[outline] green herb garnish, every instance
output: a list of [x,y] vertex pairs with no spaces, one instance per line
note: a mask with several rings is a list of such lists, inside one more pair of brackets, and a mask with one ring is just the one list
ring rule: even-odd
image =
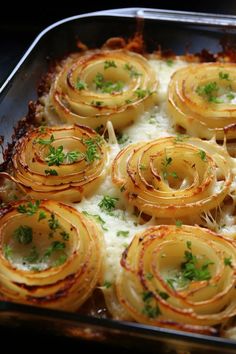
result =
[[232,264],[232,257],[231,256],[227,258],[224,258],[224,263],[227,267],[228,266],[232,268],[233,267]]
[[200,149],[199,151],[199,155],[201,159],[201,160],[206,161],[206,152],[205,151]]
[[18,228],[14,230],[13,236],[15,240],[21,244],[25,244],[24,245],[31,243],[33,238],[33,232],[32,228],[26,225],[22,225],[18,227]]
[[116,68],[117,68],[117,66],[114,60],[106,60],[104,63],[104,68],[105,70],[109,68],[113,68],[111,67]]
[[30,250],[30,254],[22,259],[28,263],[36,263],[39,259],[39,254],[35,246],[33,246]]
[[34,202],[36,203],[30,202],[27,204],[22,204],[18,206],[17,211],[20,213],[25,214],[29,216],[31,216],[35,214],[37,212],[40,205],[40,201],[38,200],[37,200]]
[[76,83],[76,88],[80,91],[86,89],[87,87],[86,83],[79,79],[78,79]]
[[8,244],[4,244],[3,247],[3,252],[6,259],[9,259],[11,257],[12,253],[12,251],[13,251],[11,246]]
[[104,226],[105,224],[105,222],[99,215],[95,214],[91,214],[86,211],[82,211],[83,214],[89,217],[93,217],[91,218],[95,219],[96,222],[99,223],[104,231],[108,231],[108,229]]
[[118,232],[117,230],[116,236],[128,237],[129,235],[129,231],[127,231],[119,230]]
[[104,196],[102,200],[100,201],[98,205],[102,211],[103,211],[110,214],[116,207],[116,202],[120,199],[118,198],[108,196]]
[[48,175],[57,176],[58,174],[56,170],[54,169],[48,169],[50,170],[45,170],[45,174]]
[[64,242],[57,241],[53,241],[49,247],[47,249],[44,254],[44,258],[47,258],[51,256],[54,252],[64,250],[66,246]]
[[97,74],[94,80],[92,81],[95,83],[96,87],[96,89],[101,91],[103,93],[110,93],[110,94],[122,91],[124,87],[124,83],[120,81],[114,82],[105,80],[103,75],[101,73],[97,73]]

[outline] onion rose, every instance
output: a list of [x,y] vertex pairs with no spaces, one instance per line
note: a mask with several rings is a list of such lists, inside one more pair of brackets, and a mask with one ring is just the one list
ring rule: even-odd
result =
[[189,134],[203,138],[210,138],[215,135],[217,139],[223,139],[225,134],[228,139],[236,139],[236,72],[236,64],[230,63],[204,63],[202,64],[195,64],[181,69],[175,72],[170,81],[168,92],[168,107],[169,113],[177,125],[184,127]]
[[80,201],[83,196],[93,192],[98,186],[102,180],[106,172],[107,158],[107,149],[105,141],[92,129],[84,126],[74,125],[73,126],[51,127],[45,127],[32,130],[19,140],[15,148],[15,152],[12,159],[13,163],[13,171],[14,179],[27,195],[37,199],[44,199],[42,198],[61,200],[73,202]]
[[151,227],[136,235],[130,245],[124,253],[121,262],[123,269],[117,281],[117,293],[119,301],[136,321],[148,324],[170,327],[179,322],[178,328],[188,330],[188,326],[209,326],[219,324],[236,314],[236,246],[235,242],[206,229],[195,226],[183,226],[179,227],[167,225]]
[[119,186],[130,203],[138,208],[140,211],[152,216],[168,218],[178,217],[182,217],[207,211],[218,206],[230,192],[230,187],[232,179],[231,166],[232,168],[232,161],[225,148],[218,145],[212,141],[208,142],[196,138],[178,137],[168,137],[142,143],[132,144],[120,151],[113,163],[112,177],[115,184]]
[[156,93],[157,87],[156,75],[146,59],[138,54],[122,50],[116,50],[112,51],[96,51],[80,56],[73,60],[66,63],[53,82],[45,104],[45,116],[48,118],[55,118],[67,123],[75,123],[84,124],[93,128],[103,125],[104,126],[108,120],[112,122],[115,128],[121,128],[133,122],[137,116],[155,104],[157,97]]
[[18,202],[7,207],[2,213],[0,220],[0,299],[51,308],[63,309],[72,311],[77,309],[89,296],[100,279],[102,267],[102,260],[103,240],[99,230],[94,223],[70,206],[50,200],[37,201],[37,200]]

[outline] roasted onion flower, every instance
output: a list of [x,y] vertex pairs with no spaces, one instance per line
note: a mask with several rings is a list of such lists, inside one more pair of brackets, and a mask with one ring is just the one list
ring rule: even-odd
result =
[[236,133],[236,64],[224,63],[205,63],[201,64],[195,64],[181,69],[175,72],[169,84],[168,97],[168,108],[169,112],[176,124],[186,129],[187,133],[202,138],[210,138],[215,135],[217,139],[223,139],[226,133],[227,139],[236,139]]
[[[180,324],[174,327],[191,331],[191,326],[209,326],[219,324],[236,314],[236,246],[235,242],[206,229],[195,226],[181,226],[181,227],[161,225],[148,228],[135,236],[132,242],[123,255],[121,262],[123,268],[117,283],[117,293],[120,302],[134,319],[139,322],[154,325],[173,327],[175,322]],[[194,330],[201,330],[199,327]]]
[[102,267],[102,261],[103,239],[96,225],[70,206],[54,201],[45,200],[41,201],[34,200],[17,202],[3,211],[0,220],[0,299],[34,305],[67,310],[76,310],[89,296],[100,280]]
[[195,138],[190,138],[183,136],[168,137],[142,143],[132,144],[120,151],[113,163],[112,177],[114,182],[121,190],[130,203],[141,211],[152,216],[168,218],[182,217],[199,213],[205,212],[218,206],[229,193],[232,177],[231,171],[232,161],[225,148],[218,145],[212,141],[208,142]]
[[51,127],[46,127],[35,129],[29,132],[17,143],[13,157],[13,173],[15,180],[27,195],[37,199],[41,199],[46,198],[73,202],[78,201],[85,195],[92,193],[98,186],[106,173],[107,157],[107,149],[105,141],[92,129],[84,126],[74,125],[73,126]]
[[156,103],[157,99],[156,93],[157,87],[156,75],[146,59],[138,54],[122,50],[116,50],[112,51],[96,51],[77,57],[77,59],[71,60],[67,63],[55,78],[45,103],[45,115],[49,120],[55,118],[67,123],[77,123],[86,125],[95,128],[102,125],[104,126],[108,120],[112,122],[115,128],[121,128],[133,122],[139,114],[148,109]]

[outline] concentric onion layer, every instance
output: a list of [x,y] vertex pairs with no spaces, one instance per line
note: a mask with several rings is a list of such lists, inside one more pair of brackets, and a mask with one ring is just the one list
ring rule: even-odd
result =
[[8,208],[0,218],[0,295],[2,299],[27,304],[69,310],[76,310],[89,296],[100,279],[102,267],[102,250],[103,241],[100,232],[94,224],[83,215],[71,207],[61,203],[47,200],[39,202],[31,201],[17,203]]
[[115,128],[121,128],[131,123],[142,113],[147,110],[156,103],[157,99],[156,94],[157,86],[156,75],[146,59],[138,54],[122,50],[116,50],[112,51],[95,51],[85,55],[79,56],[73,63],[69,62],[56,77],[52,85],[45,108],[45,115],[48,117],[55,117],[63,122],[84,124],[93,128],[103,125],[104,127],[108,120],[112,121]]
[[51,127],[46,127],[42,129],[35,129],[29,132],[17,143],[13,157],[13,173],[15,180],[27,195],[32,197],[41,199],[46,198],[73,202],[80,201],[83,196],[91,193],[98,187],[106,173],[107,157],[107,149],[105,141],[92,129],[84,126],[74,125],[73,126]]
[[121,263],[123,270],[117,282],[117,293],[120,302],[134,319],[139,322],[155,325],[173,326],[173,322],[183,324],[195,326],[206,326],[218,324],[236,314],[236,296],[235,291],[236,269],[236,250],[234,242],[203,228],[191,226],[185,226],[179,227],[162,225],[148,228],[143,232],[136,235],[130,245],[124,253]]
[[202,64],[195,64],[181,69],[175,72],[170,82],[168,92],[168,107],[169,113],[177,125],[184,127],[189,134],[203,138],[210,138],[215,135],[219,139],[223,139],[226,133],[227,139],[232,139],[236,138],[236,131],[235,127],[236,115],[236,65],[231,63],[204,63]]
[[232,180],[231,169],[232,162],[226,150],[215,143],[203,141],[197,138],[178,137],[168,137],[148,142],[129,145],[118,154],[113,163],[112,177],[115,184],[120,187],[128,201],[142,212],[152,216],[168,218],[182,217],[207,211],[218,206],[222,202],[229,192],[230,185]]

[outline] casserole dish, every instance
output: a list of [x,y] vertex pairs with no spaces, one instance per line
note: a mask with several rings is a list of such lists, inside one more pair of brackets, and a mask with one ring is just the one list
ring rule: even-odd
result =
[[[100,47],[108,37],[122,36],[128,38],[132,36],[137,28],[136,17],[144,17],[144,37],[147,48],[150,52],[160,45],[162,49],[170,49],[177,54],[182,54],[187,50],[193,53],[199,52],[206,47],[209,52],[220,52],[220,41],[224,40],[227,45],[233,45],[235,31],[234,27],[235,19],[229,16],[213,16],[153,10],[136,8],[107,11],[74,17],[56,23],[41,33],[26,53],[0,90],[1,98],[1,114],[0,119],[1,133],[4,137],[4,148],[10,142],[15,127],[20,118],[26,114],[28,101],[36,99],[36,88],[42,75],[47,71],[48,62],[76,49],[76,39],[84,42],[90,47]],[[171,330],[132,323],[115,321],[101,318],[96,318],[50,310],[36,308],[10,303],[0,302],[0,320],[2,324],[18,326],[41,327],[47,328],[49,332],[74,337],[95,340],[110,341],[116,343],[122,342],[131,346],[142,344],[143,348],[155,349],[156,345],[165,352],[172,349],[197,351],[203,349],[213,353],[222,352],[223,347],[226,354],[235,351],[235,341],[196,334],[189,334]]]

